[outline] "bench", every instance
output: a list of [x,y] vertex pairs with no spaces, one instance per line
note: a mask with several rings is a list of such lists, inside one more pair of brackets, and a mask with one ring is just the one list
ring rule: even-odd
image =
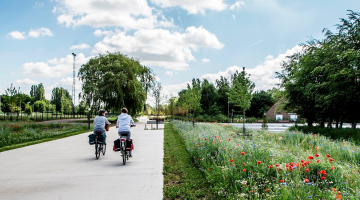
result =
[[153,128],[153,124],[164,124],[164,121],[160,121],[159,119],[159,121],[153,120],[149,121],[147,121],[147,122],[145,125],[145,130],[147,130],[147,129],[146,125],[147,124],[151,124],[151,130]]

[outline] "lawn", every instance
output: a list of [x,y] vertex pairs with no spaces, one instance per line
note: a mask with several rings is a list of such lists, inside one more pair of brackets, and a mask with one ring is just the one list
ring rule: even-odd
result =
[[179,134],[187,150],[188,154],[199,172],[203,175],[205,181],[209,183],[209,190],[216,199],[341,199],[360,199],[359,165],[360,161],[360,148],[355,143],[345,140],[332,140],[323,136],[292,131],[280,133],[273,133],[258,131],[253,133],[253,140],[236,136],[238,129],[233,127],[215,124],[196,124],[194,128],[191,123],[185,123],[175,120],[172,125]]
[[164,190],[164,199],[211,199],[212,196],[210,192],[207,188],[209,184],[205,180],[202,172],[198,170],[192,161],[185,147],[183,142],[176,131],[175,132],[170,124],[166,123],[164,133]]
[[10,122],[4,122],[0,124],[0,152],[3,151],[21,147],[38,143],[66,137],[77,134],[83,133],[88,131],[87,125],[75,124],[46,123],[20,122],[16,123]]

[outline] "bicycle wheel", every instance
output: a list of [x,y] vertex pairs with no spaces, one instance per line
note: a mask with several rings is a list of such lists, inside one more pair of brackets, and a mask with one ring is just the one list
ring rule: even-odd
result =
[[96,159],[99,159],[100,155],[100,146],[97,142],[96,140],[95,143],[96,141],[95,146],[95,151]]
[[123,164],[126,165],[126,151],[123,150],[122,153]]
[[102,154],[105,155],[106,149],[106,144],[102,145]]

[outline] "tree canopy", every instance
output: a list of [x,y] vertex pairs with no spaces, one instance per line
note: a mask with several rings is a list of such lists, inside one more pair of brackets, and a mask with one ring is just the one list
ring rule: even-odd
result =
[[128,108],[130,114],[134,115],[138,112],[142,111],[147,98],[147,94],[155,78],[150,68],[141,65],[139,61],[133,58],[130,58],[120,53],[109,53],[107,54],[98,56],[89,60],[86,64],[82,65],[79,71],[78,76],[81,81],[83,81],[81,97],[88,103],[89,96],[92,102],[92,107],[98,109],[101,107],[114,112],[119,111],[124,106]]

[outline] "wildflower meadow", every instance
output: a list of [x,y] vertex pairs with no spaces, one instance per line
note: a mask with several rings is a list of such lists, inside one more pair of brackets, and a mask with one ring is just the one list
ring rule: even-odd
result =
[[11,145],[40,140],[48,138],[58,137],[58,136],[75,132],[83,131],[83,132],[87,130],[87,124],[68,124],[46,123],[20,122],[16,123],[10,122],[4,122],[0,124],[0,148]]
[[196,168],[202,172],[209,183],[210,189],[218,199],[347,199],[360,199],[359,167],[360,159],[360,147],[353,142],[345,140],[332,140],[324,136],[293,131],[288,131],[280,133],[270,133],[266,131],[251,131],[252,139],[238,136],[236,127],[213,124],[198,124],[194,126],[190,123],[186,123],[178,121],[172,121],[172,126],[180,135]]

